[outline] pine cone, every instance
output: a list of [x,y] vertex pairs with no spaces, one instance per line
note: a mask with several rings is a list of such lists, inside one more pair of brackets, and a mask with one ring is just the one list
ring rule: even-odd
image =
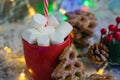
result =
[[108,56],[109,56],[107,47],[101,43],[98,44],[96,43],[92,45],[91,46],[89,49],[88,53],[88,57],[91,61],[92,63],[97,64],[101,64],[107,60]]
[[92,37],[93,33],[93,28],[96,27],[97,23],[95,17],[93,16],[95,15],[89,12],[79,11],[75,12],[71,12],[66,14],[67,17],[68,15],[68,21],[73,27],[73,33],[74,37],[73,38],[73,42],[74,42],[76,47],[81,49],[84,48],[88,47],[89,46],[88,41],[89,38]]

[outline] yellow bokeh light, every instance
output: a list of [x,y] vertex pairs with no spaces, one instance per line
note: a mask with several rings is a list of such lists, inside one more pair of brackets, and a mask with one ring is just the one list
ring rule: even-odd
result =
[[17,60],[22,63],[25,64],[25,60],[24,56],[21,57],[17,59]]
[[72,31],[70,34],[73,39],[74,37],[74,33]]
[[34,8],[28,4],[27,5],[28,10],[29,14],[30,18],[31,17],[36,14],[36,12]]
[[99,69],[96,73],[96,74],[101,75],[104,73],[105,69],[108,65],[108,62],[105,62],[103,67]]
[[65,14],[66,14],[66,10],[65,10],[62,8],[60,8],[59,11],[60,13]]
[[9,47],[5,46],[4,49],[6,52],[7,53],[12,53],[12,51]]
[[35,75],[34,74],[32,69],[28,69],[28,70],[31,75]]
[[14,2],[14,0],[10,0],[10,2]]
[[95,74],[102,75],[104,73],[104,69],[99,69],[97,73]]
[[25,70],[23,69],[18,78],[18,80],[27,80],[25,72]]

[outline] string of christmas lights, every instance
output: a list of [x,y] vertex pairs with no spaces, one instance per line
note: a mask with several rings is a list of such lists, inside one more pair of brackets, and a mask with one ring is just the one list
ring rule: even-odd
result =
[[[14,24],[8,24],[0,25],[0,80],[29,80],[31,79],[27,71],[31,72],[31,70],[27,70],[25,63],[25,62],[22,49],[21,36],[22,30],[30,26],[22,23],[23,24],[12,23]],[[95,32],[100,30],[100,26],[104,26],[110,23],[108,22],[111,21],[112,21],[115,15],[116,16],[119,12],[120,11],[116,12],[117,9],[118,11],[118,6],[116,9],[116,5],[113,5],[112,3],[114,0],[111,0],[111,2],[108,2],[112,5],[106,4],[106,7],[105,5],[105,1],[107,0],[102,1],[102,0],[97,2],[97,0],[77,0],[75,3],[75,0],[71,0],[68,4],[67,0],[63,0],[63,2],[62,2],[59,0],[54,0],[54,2],[50,2],[49,9],[49,14],[55,14],[59,21],[66,20],[67,18],[68,17],[64,16],[65,13],[71,11],[70,9],[71,5],[74,5],[72,11],[76,10],[77,9],[85,10],[90,10],[94,12],[95,11],[97,15],[96,17],[97,17],[99,24],[97,29],[95,29]],[[42,10],[40,8],[41,5],[43,5],[43,3],[39,3],[40,6],[39,6],[35,8],[32,7],[29,2],[26,2],[28,13],[28,15],[26,16],[32,17],[38,10],[38,12],[42,12]],[[108,71],[118,79],[115,80],[119,80],[120,78],[120,71],[116,69],[112,69]],[[16,3],[16,0],[10,0],[11,3]],[[116,0],[115,1],[119,7],[119,3],[116,2],[120,0]],[[94,35],[94,37],[99,37],[99,35]],[[104,13],[101,12],[99,13],[100,10],[103,10]],[[112,12],[114,12],[116,13],[114,16]],[[106,14],[103,14],[107,12],[110,15]],[[112,16],[111,17],[109,20],[108,16]],[[100,7],[104,5],[104,8],[102,7],[103,8]],[[92,7],[93,9],[89,8]],[[104,22],[104,23],[101,22],[105,21]],[[115,7],[110,7],[113,6]],[[107,15],[107,19],[106,17]],[[7,23],[7,20],[6,21]]]

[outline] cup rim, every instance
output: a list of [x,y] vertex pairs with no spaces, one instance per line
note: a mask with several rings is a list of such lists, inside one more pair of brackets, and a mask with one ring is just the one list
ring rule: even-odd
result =
[[28,43],[27,41],[22,38],[23,43],[28,45],[32,47],[37,47],[35,48],[39,47],[48,48],[53,47],[60,46],[68,42],[68,40],[70,44],[71,42],[71,35],[68,35],[64,42],[54,45],[48,46],[40,46],[33,44]]

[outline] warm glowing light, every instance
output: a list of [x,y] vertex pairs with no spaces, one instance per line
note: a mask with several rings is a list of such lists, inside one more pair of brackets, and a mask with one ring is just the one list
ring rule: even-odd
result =
[[101,75],[104,73],[105,69],[108,65],[108,62],[105,62],[102,68],[99,69],[96,74]]
[[4,49],[6,52],[7,53],[12,53],[12,51],[9,47],[5,46]]
[[72,31],[70,34],[73,39],[74,37],[74,35]]
[[14,2],[14,0],[10,0],[10,2]]
[[104,73],[104,69],[99,69],[97,73],[95,74],[102,75]]
[[33,71],[31,70],[33,69],[28,69],[29,73],[32,75],[34,75]]
[[62,8],[60,8],[59,11],[60,13],[65,14],[66,12],[67,11]]
[[31,17],[36,14],[36,12],[34,8],[28,4],[27,5],[30,18]]
[[27,80],[26,75],[24,70],[22,70],[22,73],[21,71],[19,78],[18,76],[18,80]]
[[25,60],[24,56],[21,57],[17,59],[19,62],[20,62],[25,64]]

